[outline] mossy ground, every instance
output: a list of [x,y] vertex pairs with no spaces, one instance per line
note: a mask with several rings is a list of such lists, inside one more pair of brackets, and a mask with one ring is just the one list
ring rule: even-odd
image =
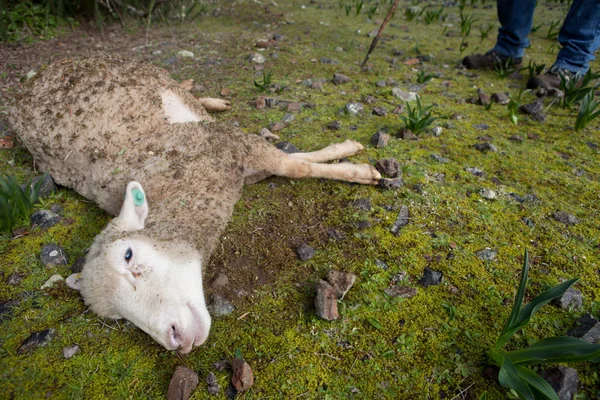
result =
[[[447,8],[449,26],[402,20],[403,8],[395,17],[370,60],[371,69],[364,73],[358,66],[372,40],[366,34],[377,28],[386,10],[379,11],[371,22],[365,15],[347,17],[336,2],[277,1],[278,6],[259,6],[249,1],[189,24],[153,28],[148,39],[153,46],[138,48],[132,54],[168,68],[177,80],[193,79],[204,87],[201,95],[219,97],[222,88],[230,88],[233,111],[217,117],[224,121],[236,121],[250,134],[282,118],[285,112],[275,109],[257,110],[250,102],[261,95],[252,83],[262,76],[245,59],[257,41],[278,32],[286,37],[278,47],[264,52],[275,82],[288,86],[278,97],[317,104],[315,110],[303,110],[280,135],[307,152],[350,137],[363,143],[368,149],[352,161],[368,162],[393,156],[401,162],[406,186],[396,191],[320,180],[296,181],[274,178],[247,188],[206,274],[209,278],[223,271],[231,278],[228,295],[238,307],[232,315],[215,319],[208,344],[185,357],[166,351],[129,322],[101,320],[86,310],[77,294],[63,288],[44,292],[38,288],[55,272],[67,277],[68,267],[45,270],[38,259],[42,245],[51,242],[62,244],[72,261],[86,250],[109,217],[66,188],[46,203],[59,202],[64,208],[62,223],[48,230],[35,230],[25,237],[2,242],[0,301],[21,301],[3,322],[0,337],[0,398],[158,398],[165,395],[174,366],[184,364],[198,372],[202,381],[192,398],[209,398],[203,382],[213,363],[240,350],[255,371],[255,385],[240,398],[456,398],[477,398],[487,390],[489,398],[505,398],[505,390],[484,376],[487,349],[492,346],[511,308],[525,248],[530,250],[532,268],[527,298],[564,279],[582,277],[576,287],[584,294],[584,309],[568,312],[549,305],[536,314],[531,324],[511,341],[510,347],[519,347],[543,337],[564,334],[583,312],[598,311],[600,299],[600,216],[600,170],[598,121],[580,133],[573,130],[576,112],[552,106],[543,125],[522,115],[517,126],[510,124],[506,107],[495,105],[489,110],[465,102],[480,87],[489,93],[506,91],[516,95],[525,83],[482,71],[470,76],[455,67],[463,55],[491,48],[494,36],[480,41],[478,24],[497,25],[495,9],[467,6],[466,11],[477,16],[464,54],[459,53],[462,38],[445,36],[446,31],[460,31],[457,7]],[[439,138],[426,133],[417,141],[393,140],[382,150],[368,145],[371,135],[383,127],[395,134],[402,125],[396,115],[374,116],[368,103],[361,118],[338,114],[345,104],[371,95],[390,112],[399,101],[392,96],[390,87],[376,88],[375,81],[392,78],[404,89],[415,83],[418,69],[443,75],[423,85],[419,93],[425,105],[434,104],[435,115],[459,115],[463,118],[438,122],[452,124]],[[341,319],[330,323],[314,316],[314,282],[332,268],[355,273],[359,278],[340,305]],[[556,50],[545,36],[551,20],[564,18],[565,6],[540,1],[526,59],[551,66]],[[22,147],[0,151],[2,171],[24,178],[33,175],[31,160]],[[580,398],[600,398],[600,382],[596,365],[574,364],[581,377]],[[406,284],[419,287],[417,296],[408,300],[389,299],[383,292],[394,274],[408,272]],[[45,328],[56,328],[57,336],[47,345],[22,356],[15,351],[26,337]],[[331,78],[333,73],[347,74],[353,81],[340,87],[327,82],[321,92],[301,85],[303,79]],[[410,222],[397,238],[388,231],[402,203],[410,207]],[[444,273],[443,285],[425,288],[416,285],[426,265]],[[298,261],[293,249],[306,241],[317,249],[317,255],[307,263]],[[492,137],[498,153],[482,153],[472,148],[482,134]],[[557,209],[570,212],[582,221],[576,226],[566,226],[551,217]],[[197,57],[168,66],[165,61],[182,49],[193,51]],[[487,246],[498,250],[498,261],[481,261],[474,253]],[[117,33],[137,44],[145,32],[130,23],[130,31]],[[373,210],[358,211],[348,204],[358,198],[371,198]],[[534,194],[540,202],[516,203],[508,193]],[[432,60],[411,67],[403,62],[417,55],[416,48]],[[66,361],[61,349],[76,343],[82,351]],[[482,187],[501,193],[495,201],[478,196]],[[24,276],[19,286],[7,285],[7,278],[16,271]],[[464,168],[477,166],[487,173],[483,178],[472,176]],[[331,227],[346,233],[338,242],[325,233]],[[325,130],[326,124],[337,119],[343,123],[340,131]],[[132,45],[108,48],[130,56]],[[229,373],[217,372],[220,385],[228,386]],[[430,157],[434,152],[451,160],[443,165]],[[393,48],[406,53],[390,64]],[[336,59],[340,64],[321,64],[321,57]],[[233,293],[241,287],[250,294],[239,298]],[[359,230],[358,221],[369,221],[372,226]],[[490,126],[484,132],[473,127],[481,122]],[[5,109],[13,90],[4,91]],[[525,138],[522,143],[509,140],[514,134]],[[377,266],[375,260],[385,261],[388,271]],[[376,318],[381,330],[366,322]],[[13,74],[9,71],[1,76],[6,82]],[[41,57],[29,68],[45,62]]]

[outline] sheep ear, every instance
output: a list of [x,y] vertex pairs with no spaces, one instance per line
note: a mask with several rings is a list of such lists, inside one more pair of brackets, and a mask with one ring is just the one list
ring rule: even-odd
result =
[[133,231],[143,229],[145,225],[145,220],[148,214],[148,205],[145,193],[140,183],[133,181],[127,185],[124,202],[119,215],[117,218],[119,226],[126,231]]
[[76,274],[71,274],[68,278],[67,276],[66,283],[69,288],[79,291],[81,290],[81,283],[83,278],[82,277],[81,273],[74,273]]

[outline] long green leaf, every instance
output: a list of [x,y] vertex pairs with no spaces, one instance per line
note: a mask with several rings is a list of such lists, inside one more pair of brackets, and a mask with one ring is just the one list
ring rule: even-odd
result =
[[554,390],[550,384],[545,380],[539,376],[534,372],[527,368],[519,365],[514,365],[521,379],[525,381],[530,387],[533,393],[536,400],[559,400],[559,398]]
[[558,362],[578,362],[583,361],[600,362],[600,344],[594,344],[590,343],[585,340],[571,337],[560,336],[543,339],[533,344],[526,348],[512,351],[507,353],[508,355],[515,364],[524,365]]
[[523,400],[535,400],[533,394],[526,381],[525,381],[520,377],[518,372],[511,360],[506,354],[502,354],[503,361],[500,370],[498,378],[500,383],[503,387],[515,390]]
[[513,330],[516,325],[523,300],[529,271],[528,250],[525,248],[524,257],[524,264],[523,264],[521,280],[519,285],[511,313],[507,322],[501,333],[499,338],[496,344],[496,348],[501,348],[517,330]]

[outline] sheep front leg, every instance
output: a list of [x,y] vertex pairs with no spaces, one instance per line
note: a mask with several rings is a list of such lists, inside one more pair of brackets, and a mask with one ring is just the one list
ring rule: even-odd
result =
[[198,98],[198,100],[201,104],[207,111],[212,113],[219,112],[223,112],[231,109],[231,104],[228,100],[213,98]]

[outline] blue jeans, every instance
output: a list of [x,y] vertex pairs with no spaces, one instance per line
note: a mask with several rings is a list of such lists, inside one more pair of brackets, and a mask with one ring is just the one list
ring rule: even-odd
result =
[[[574,0],[571,6],[558,36],[558,41],[562,46],[553,67],[563,68],[578,74],[585,74],[589,68],[589,61],[595,60],[594,53],[600,46],[600,0]],[[536,0],[497,0],[498,17],[502,26],[498,32],[497,42],[493,50],[504,56],[514,58],[523,58],[525,48],[529,47],[530,43],[527,37],[531,30],[534,10],[536,4]]]

